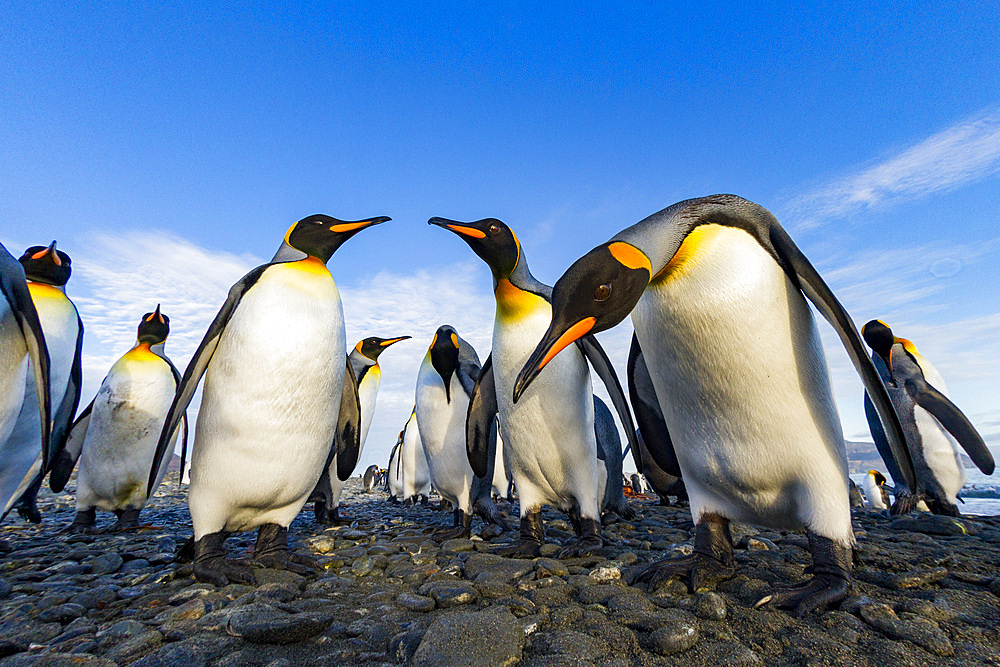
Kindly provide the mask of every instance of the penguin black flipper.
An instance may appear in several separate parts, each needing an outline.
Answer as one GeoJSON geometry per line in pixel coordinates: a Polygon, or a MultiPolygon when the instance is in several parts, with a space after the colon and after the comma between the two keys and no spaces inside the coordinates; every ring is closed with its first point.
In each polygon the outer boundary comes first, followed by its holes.
{"type": "Polygon", "coordinates": [[[23,336],[34,374],[41,429],[41,442],[42,470],[46,470],[51,463],[49,459],[51,443],[51,411],[49,357],[41,324],[26,282],[23,266],[0,243],[0,289],[7,300],[11,311],[23,336]]]}
{"type": "Polygon", "coordinates": [[[916,488],[915,471],[900,422],[883,383],[869,357],[866,349],[849,315],[812,265],[781,226],[775,221],[767,226],[767,241],[786,273],[836,331],[862,380],[884,427],[889,448],[898,464],[906,484],[911,488],[916,488]]]}
{"type": "Polygon", "coordinates": [[[50,489],[57,493],[64,489],[80,456],[88,428],[94,402],[93,399],[79,415],[72,425],[67,436],[65,446],[53,460],[49,481],[50,489]]]}
{"type": "Polygon", "coordinates": [[[865,414],[876,449],[885,464],[890,476],[897,485],[904,484],[900,468],[889,446],[884,429],[870,397],[866,391],[864,395],[864,404],[865,414]]]}
{"type": "MultiPolygon", "coordinates": [[[[185,410],[182,414],[180,419],[182,444],[181,457],[178,475],[178,483],[180,484],[184,477],[185,466],[187,459],[187,455],[189,431],[189,423],[185,410]]],[[[175,382],[175,389],[180,386],[182,377],[178,370],[171,360],[165,356],[160,356],[169,366],[175,382]]]]}
{"type": "Polygon", "coordinates": [[[228,294],[227,299],[213,321],[187,366],[176,392],[163,426],[154,456],[147,486],[148,490],[155,484],[158,468],[155,464],[160,460],[195,393],[198,385],[205,372],[226,327],[242,298],[272,264],[268,263],[255,268],[233,285],[228,294]]]}
{"type": "Polygon", "coordinates": [[[635,433],[636,427],[623,389],[615,371],[610,361],[602,347],[594,336],[588,334],[577,340],[576,344],[602,381],[607,390],[627,436],[628,444],[637,460],[638,445],[635,433]]]}
{"type": "Polygon", "coordinates": [[[909,378],[905,382],[904,388],[917,405],[926,410],[955,438],[979,469],[986,475],[993,474],[995,462],[988,448],[975,428],[961,410],[941,392],[922,379],[909,378]]]}
{"type": "MultiPolygon", "coordinates": [[[[627,368],[627,379],[632,406],[644,444],[658,467],[676,477],[681,477],[681,471],[667,426],[664,419],[642,351],[635,334],[633,333],[627,368]]],[[[637,456],[633,450],[638,471],[642,471],[641,450],[637,456]]]]}
{"type": "Polygon", "coordinates": [[[498,407],[491,354],[484,363],[471,395],[467,414],[466,431],[466,439],[468,460],[476,477],[486,477],[488,470],[488,456],[491,445],[491,435],[498,411],[498,407]]]}
{"type": "MultiPolygon", "coordinates": [[[[70,430],[74,423],[74,419],[80,400],[82,385],[82,350],[84,329],[82,321],[78,315],[78,333],[74,358],[72,364],[66,391],[60,404],[56,409],[53,418],[49,462],[53,461],[65,447],[70,430]]],[[[48,470],[43,466],[42,474],[48,470]]]]}
{"type": "Polygon", "coordinates": [[[334,446],[336,451],[337,463],[337,475],[340,481],[345,481],[349,479],[357,463],[360,452],[361,416],[361,410],[357,379],[351,365],[348,356],[344,378],[344,385],[341,394],[341,402],[334,446]]]}

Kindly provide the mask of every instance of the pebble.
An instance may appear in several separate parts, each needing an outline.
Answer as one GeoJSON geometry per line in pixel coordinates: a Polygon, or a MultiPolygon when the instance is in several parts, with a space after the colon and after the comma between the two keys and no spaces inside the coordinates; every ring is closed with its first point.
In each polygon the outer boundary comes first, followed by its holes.
{"type": "Polygon", "coordinates": [[[661,655],[669,656],[689,649],[697,643],[700,637],[697,623],[692,620],[684,619],[678,619],[670,621],[650,633],[649,638],[654,650],[661,655]]]}
{"type": "Polygon", "coordinates": [[[428,612],[433,610],[436,605],[434,598],[405,592],[398,595],[396,599],[397,603],[402,607],[411,611],[420,612],[428,612]]]}
{"type": "Polygon", "coordinates": [[[948,637],[935,623],[912,614],[907,614],[905,619],[899,618],[890,606],[883,604],[873,603],[860,606],[860,615],[864,621],[890,638],[909,640],[938,656],[946,657],[954,654],[954,649],[948,637]]]}
{"type": "Polygon", "coordinates": [[[462,581],[435,581],[421,588],[420,592],[433,598],[439,607],[446,608],[472,603],[478,598],[478,592],[472,584],[462,581]]]}
{"type": "Polygon", "coordinates": [[[724,597],[718,593],[713,591],[698,593],[696,597],[694,614],[698,617],[706,620],[721,621],[726,618],[727,610],[726,602],[724,597]]]}

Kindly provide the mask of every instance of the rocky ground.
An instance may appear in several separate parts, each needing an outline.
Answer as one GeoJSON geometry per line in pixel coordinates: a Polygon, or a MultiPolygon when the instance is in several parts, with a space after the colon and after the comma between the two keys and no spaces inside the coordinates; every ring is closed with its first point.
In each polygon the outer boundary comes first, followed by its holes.
{"type": "MultiPolygon", "coordinates": [[[[737,576],[714,591],[691,594],[677,581],[653,591],[623,583],[634,567],[690,549],[692,526],[688,510],[633,500],[639,518],[605,526],[606,547],[600,556],[560,561],[551,558],[560,543],[573,539],[566,518],[546,512],[547,557],[517,561],[489,554],[491,546],[514,538],[474,523],[474,538],[437,542],[423,532],[430,525],[450,525],[450,515],[429,508],[389,506],[382,493],[363,494],[356,479],[345,490],[346,512],[356,519],[354,526],[318,527],[304,511],[291,527],[299,545],[321,559],[327,572],[312,579],[278,570],[259,570],[260,586],[232,585],[222,588],[193,581],[190,567],[173,564],[173,552],[191,533],[184,492],[172,482],[165,483],[142,516],[148,525],[133,533],[73,536],[60,532],[74,517],[71,496],[45,496],[40,503],[46,520],[38,527],[9,516],[0,529],[12,550],[0,557],[0,665],[292,665],[296,664],[535,665],[760,665],[764,664],[945,665],[1000,664],[1000,518],[954,520],[928,516],[891,519],[865,512],[855,515],[855,529],[860,547],[854,594],[835,610],[798,620],[785,610],[751,608],[773,582],[799,580],[808,561],[804,535],[737,528],[737,576]]],[[[253,535],[231,539],[231,554],[246,552],[253,535]]]]}

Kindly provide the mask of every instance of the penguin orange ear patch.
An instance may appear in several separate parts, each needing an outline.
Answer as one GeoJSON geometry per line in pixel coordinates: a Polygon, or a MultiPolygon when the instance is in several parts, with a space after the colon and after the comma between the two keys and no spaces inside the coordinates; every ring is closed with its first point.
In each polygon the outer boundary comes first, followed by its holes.
{"type": "Polygon", "coordinates": [[[624,266],[631,269],[637,269],[644,268],[651,274],[651,261],[641,250],[630,244],[618,241],[612,243],[608,246],[608,250],[616,260],[624,266]]]}

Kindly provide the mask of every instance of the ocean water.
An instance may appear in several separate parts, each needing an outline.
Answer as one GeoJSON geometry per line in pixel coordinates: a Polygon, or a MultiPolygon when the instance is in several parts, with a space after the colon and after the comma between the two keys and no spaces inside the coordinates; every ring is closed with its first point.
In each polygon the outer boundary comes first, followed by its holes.
{"type": "MultiPolygon", "coordinates": [[[[988,477],[976,468],[966,468],[968,478],[966,483],[959,495],[960,499],[958,505],[960,513],[968,515],[995,516],[1000,515],[1000,476],[996,473],[988,477]]],[[[864,474],[852,474],[851,478],[861,487],[864,474]]]]}

